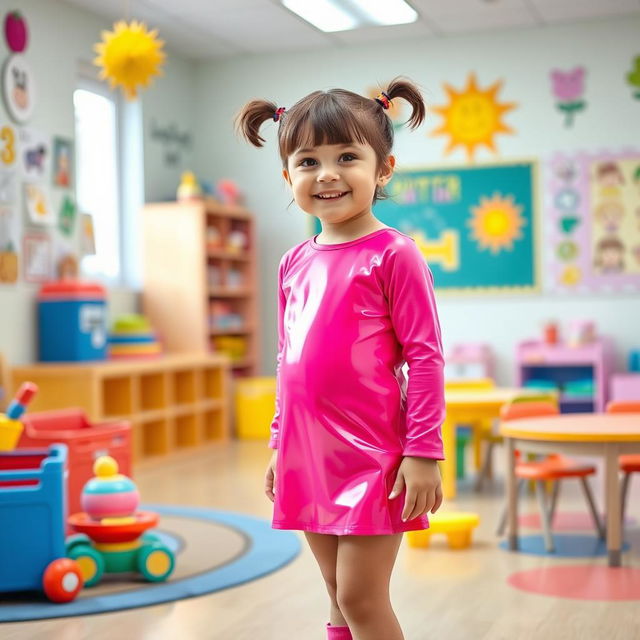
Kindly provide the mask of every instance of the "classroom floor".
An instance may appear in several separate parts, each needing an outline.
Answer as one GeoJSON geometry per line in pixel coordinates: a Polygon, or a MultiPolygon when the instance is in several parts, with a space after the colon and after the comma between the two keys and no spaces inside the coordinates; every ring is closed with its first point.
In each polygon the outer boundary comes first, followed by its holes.
{"type": "MultiPolygon", "coordinates": [[[[482,494],[474,494],[469,481],[462,482],[457,500],[444,504],[446,509],[477,511],[483,520],[475,532],[473,549],[461,551],[448,550],[443,537],[434,537],[429,550],[411,549],[403,540],[391,585],[393,604],[407,640],[444,638],[448,640],[577,639],[629,640],[640,637],[640,600],[609,602],[548,597],[521,591],[507,584],[507,578],[516,571],[574,564],[607,565],[605,556],[592,559],[553,558],[511,553],[499,549],[494,531],[502,500],[503,485],[500,478],[482,494]]],[[[101,615],[0,625],[2,640],[105,640],[117,637],[126,640],[282,640],[324,640],[329,602],[315,561],[305,542],[302,553],[285,568],[252,582],[205,596],[160,605],[101,615]]],[[[163,464],[143,465],[136,469],[136,480],[144,502],[190,505],[237,511],[269,519],[272,505],[263,494],[263,473],[271,452],[263,442],[231,442],[169,457],[163,464]]],[[[640,568],[640,479],[634,478],[627,516],[636,521],[628,528],[626,538],[631,547],[623,556],[623,566],[640,568]]],[[[567,482],[558,505],[561,512],[585,512],[586,506],[576,483],[567,482]]],[[[531,498],[522,498],[521,513],[538,513],[535,501],[531,498]]],[[[496,452],[499,472],[502,451],[496,452]]],[[[596,497],[600,499],[599,485],[596,481],[596,497]]]]}

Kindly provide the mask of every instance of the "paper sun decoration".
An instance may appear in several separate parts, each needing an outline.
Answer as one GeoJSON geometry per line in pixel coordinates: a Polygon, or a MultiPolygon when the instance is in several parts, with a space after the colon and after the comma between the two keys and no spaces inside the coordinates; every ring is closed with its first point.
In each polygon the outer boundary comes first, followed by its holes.
{"type": "Polygon", "coordinates": [[[101,68],[100,78],[109,80],[111,87],[120,86],[127,98],[131,100],[137,97],[138,87],[145,87],[149,86],[153,77],[163,73],[160,67],[166,56],[162,49],[164,42],[156,38],[157,30],[148,31],[144,23],[133,20],[129,25],[124,21],[115,22],[113,32],[102,31],[102,42],[95,44],[94,48],[99,55],[93,62],[101,68]]]}

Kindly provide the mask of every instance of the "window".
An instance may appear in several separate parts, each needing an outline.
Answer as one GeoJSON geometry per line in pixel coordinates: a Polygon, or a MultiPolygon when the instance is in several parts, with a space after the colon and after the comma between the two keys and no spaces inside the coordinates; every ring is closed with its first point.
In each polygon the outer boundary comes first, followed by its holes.
{"type": "Polygon", "coordinates": [[[108,89],[96,82],[82,81],[74,93],[76,160],[76,194],[78,212],[91,214],[93,219],[96,254],[82,257],[81,269],[84,276],[99,278],[107,284],[121,284],[121,206],[119,173],[118,112],[117,98],[109,95],[108,89]]]}

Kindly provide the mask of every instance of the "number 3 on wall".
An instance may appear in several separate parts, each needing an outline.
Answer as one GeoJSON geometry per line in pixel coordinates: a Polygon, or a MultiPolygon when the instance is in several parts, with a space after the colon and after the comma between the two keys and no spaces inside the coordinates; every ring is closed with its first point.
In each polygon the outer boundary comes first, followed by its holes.
{"type": "Polygon", "coordinates": [[[13,164],[16,158],[15,143],[15,132],[13,128],[9,126],[3,126],[0,130],[0,139],[3,143],[0,152],[0,158],[3,163],[8,166],[13,164]]]}

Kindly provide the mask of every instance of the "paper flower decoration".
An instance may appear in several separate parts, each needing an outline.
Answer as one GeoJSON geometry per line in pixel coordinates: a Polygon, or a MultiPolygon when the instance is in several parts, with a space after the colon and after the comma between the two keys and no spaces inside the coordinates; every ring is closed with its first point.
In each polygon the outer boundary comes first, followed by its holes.
{"type": "Polygon", "coordinates": [[[567,72],[556,70],[551,70],[551,78],[553,95],[556,100],[556,105],[565,115],[565,119],[564,123],[567,127],[573,124],[574,113],[581,111],[587,106],[583,99],[585,71],[584,67],[579,67],[567,72]]]}
{"type": "Polygon", "coordinates": [[[626,78],[629,84],[634,90],[634,96],[636,99],[640,99],[640,56],[637,56],[633,62],[633,67],[631,71],[627,74],[626,78]]]}
{"type": "Polygon", "coordinates": [[[93,47],[99,55],[93,63],[102,68],[100,75],[100,79],[108,79],[111,87],[120,86],[128,99],[132,100],[137,97],[138,87],[147,87],[154,76],[163,74],[160,66],[166,56],[162,49],[164,42],[156,39],[157,30],[147,31],[146,24],[134,20],[129,25],[124,21],[115,22],[113,32],[103,31],[102,36],[103,41],[93,47]]]}

